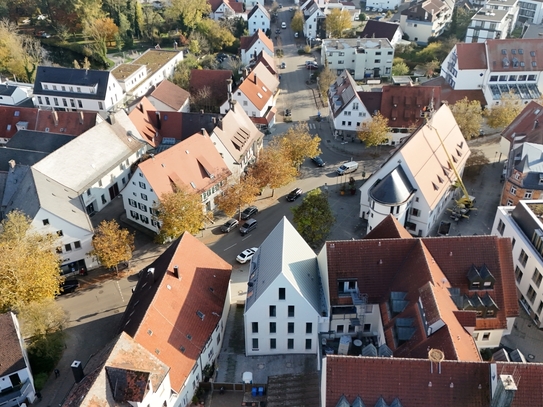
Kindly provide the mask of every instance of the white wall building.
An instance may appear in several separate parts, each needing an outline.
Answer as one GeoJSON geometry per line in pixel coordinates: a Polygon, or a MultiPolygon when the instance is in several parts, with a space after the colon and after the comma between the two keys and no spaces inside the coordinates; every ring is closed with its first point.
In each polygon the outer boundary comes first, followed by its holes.
{"type": "Polygon", "coordinates": [[[248,31],[250,35],[254,34],[256,32],[260,29],[265,33],[270,29],[270,16],[267,10],[260,4],[256,4],[253,8],[248,14],[247,18],[248,26],[248,31]]]}
{"type": "Polygon", "coordinates": [[[240,51],[241,61],[243,65],[249,65],[252,60],[256,60],[257,56],[262,52],[266,53],[273,58],[274,56],[274,46],[272,41],[265,34],[262,30],[258,29],[255,33],[250,36],[245,36],[240,38],[240,51]]]}
{"type": "Polygon", "coordinates": [[[414,41],[420,44],[426,44],[429,38],[441,36],[452,20],[453,9],[448,2],[437,0],[424,0],[409,7],[401,12],[400,19],[400,25],[404,33],[408,36],[410,41],[414,41]]]}
{"type": "Polygon", "coordinates": [[[536,0],[527,0],[523,1],[519,1],[519,6],[518,23],[527,23],[535,25],[539,25],[543,23],[543,2],[536,0]]]}
{"type": "Polygon", "coordinates": [[[473,16],[467,30],[466,34],[465,43],[471,43],[484,42],[488,39],[505,39],[509,35],[513,28],[511,25],[511,21],[508,17],[508,11],[504,10],[498,10],[482,8],[473,16]]]}
{"type": "Polygon", "coordinates": [[[317,26],[318,20],[325,17],[324,13],[315,1],[316,0],[307,0],[300,8],[303,14],[304,19],[303,30],[304,37],[310,40],[318,37],[317,26]]]}

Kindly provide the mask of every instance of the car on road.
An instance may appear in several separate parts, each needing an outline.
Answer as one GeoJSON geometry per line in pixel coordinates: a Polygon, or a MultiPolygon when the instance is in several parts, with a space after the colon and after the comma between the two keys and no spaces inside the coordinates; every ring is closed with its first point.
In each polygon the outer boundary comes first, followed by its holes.
{"type": "Polygon", "coordinates": [[[281,31],[278,27],[275,31],[276,34],[280,34],[281,32],[281,31]]]}
{"type": "Polygon", "coordinates": [[[286,29],[287,27],[286,22],[282,22],[281,27],[282,29],[286,29]]]}
{"type": "Polygon", "coordinates": [[[295,32],[294,35],[295,38],[299,38],[299,33],[297,32],[295,32]]]}
{"type": "Polygon", "coordinates": [[[286,63],[284,62],[282,62],[280,66],[281,69],[286,69],[286,63]]]}
{"type": "Polygon", "coordinates": [[[254,219],[249,219],[241,226],[240,230],[240,234],[243,236],[254,230],[256,228],[258,224],[256,220],[254,219]]]}
{"type": "Polygon", "coordinates": [[[291,109],[285,109],[284,114],[285,117],[290,117],[291,115],[291,109]]]}
{"type": "Polygon", "coordinates": [[[371,11],[371,8],[370,7],[366,7],[365,10],[367,12],[371,11]]]}
{"type": "Polygon", "coordinates": [[[238,220],[234,219],[231,219],[221,226],[221,231],[224,233],[228,233],[232,230],[236,228],[239,223],[238,220]]]}
{"type": "Polygon", "coordinates": [[[236,259],[239,263],[243,264],[250,260],[258,250],[258,248],[254,247],[253,248],[247,249],[245,250],[236,257],[236,259]]]}
{"type": "Polygon", "coordinates": [[[290,192],[287,196],[287,201],[292,202],[299,198],[302,194],[303,192],[301,188],[296,188],[290,192]]]}
{"type": "Polygon", "coordinates": [[[291,11],[294,11],[294,9],[295,8],[291,7],[290,6],[289,11],[293,12],[291,11]]]}
{"type": "Polygon", "coordinates": [[[61,295],[69,293],[73,293],[80,285],[78,280],[76,279],[68,279],[61,283],[60,286],[60,295],[61,295]]]}
{"type": "Polygon", "coordinates": [[[255,206],[248,206],[241,214],[241,218],[242,220],[246,220],[248,219],[255,214],[258,213],[258,208],[255,206]]]}
{"type": "Polygon", "coordinates": [[[316,156],[311,158],[311,160],[319,167],[324,167],[325,165],[325,163],[323,159],[319,156],[316,156]]]}
{"type": "Polygon", "coordinates": [[[310,70],[314,70],[318,69],[318,64],[316,63],[312,63],[314,64],[308,64],[306,65],[306,69],[310,70]]]}

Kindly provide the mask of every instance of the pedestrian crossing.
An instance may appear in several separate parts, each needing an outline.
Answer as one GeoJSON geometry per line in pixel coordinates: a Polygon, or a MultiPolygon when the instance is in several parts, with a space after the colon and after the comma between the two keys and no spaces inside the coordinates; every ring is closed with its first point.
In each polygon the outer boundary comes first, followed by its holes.
{"type": "Polygon", "coordinates": [[[311,130],[315,130],[317,129],[317,125],[314,123],[310,123],[309,122],[308,127],[311,130]]]}

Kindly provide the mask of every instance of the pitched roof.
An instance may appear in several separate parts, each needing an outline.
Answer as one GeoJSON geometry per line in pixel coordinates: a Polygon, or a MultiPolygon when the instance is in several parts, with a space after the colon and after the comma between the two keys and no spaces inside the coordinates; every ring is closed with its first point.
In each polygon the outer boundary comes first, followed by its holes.
{"type": "Polygon", "coordinates": [[[421,86],[425,87],[430,86],[432,87],[437,86],[441,88],[441,98],[442,102],[446,102],[450,105],[456,104],[456,102],[465,98],[468,98],[468,100],[476,100],[480,102],[481,106],[486,106],[486,100],[483,92],[481,89],[473,90],[456,90],[451,87],[444,77],[440,76],[439,77],[432,79],[421,84],[421,86]]]}
{"type": "Polygon", "coordinates": [[[137,129],[143,140],[153,147],[157,147],[162,141],[162,136],[155,125],[156,109],[152,104],[147,97],[143,97],[136,105],[136,106],[129,114],[129,118],[137,129]]]}
{"type": "Polygon", "coordinates": [[[278,73],[274,58],[267,53],[263,51],[261,51],[258,55],[256,61],[257,66],[260,63],[267,67],[271,74],[273,75],[277,75],[278,73]]]}
{"type": "Polygon", "coordinates": [[[343,111],[354,99],[358,99],[357,87],[356,83],[348,71],[345,69],[332,85],[328,93],[329,103],[332,109],[334,117],[338,117],[343,111]]]}
{"type": "Polygon", "coordinates": [[[247,18],[248,20],[254,15],[257,10],[260,10],[269,20],[270,18],[270,16],[268,12],[260,3],[256,3],[255,5],[249,13],[247,18]]]}
{"type": "Polygon", "coordinates": [[[81,93],[76,90],[70,91],[69,87],[64,91],[48,89],[44,89],[42,83],[69,85],[74,87],[81,86],[95,87],[95,93],[85,93],[85,99],[104,100],[108,89],[108,85],[110,78],[110,72],[106,71],[56,67],[50,66],[39,66],[36,70],[36,75],[33,93],[36,95],[40,95],[81,98],[81,93]]]}
{"type": "Polygon", "coordinates": [[[185,90],[167,80],[163,80],[151,93],[149,96],[156,99],[161,102],[167,105],[176,111],[179,111],[190,97],[190,93],[185,90]]]}
{"type": "Polygon", "coordinates": [[[0,347],[0,377],[5,377],[27,367],[23,355],[21,345],[14,320],[15,316],[11,311],[6,313],[0,314],[0,343],[3,343],[0,347]]]}
{"type": "Polygon", "coordinates": [[[39,162],[35,164],[34,168],[64,186],[73,190],[78,194],[82,193],[106,174],[140,149],[143,145],[136,128],[128,118],[123,109],[114,114],[114,124],[104,121],[55,151],[39,162]],[[96,146],[107,146],[107,148],[96,148],[96,146]],[[65,165],[69,161],[70,165],[65,165]]]}
{"type": "Polygon", "coordinates": [[[377,239],[400,238],[413,238],[411,234],[402,226],[394,216],[390,215],[383,220],[379,223],[379,227],[372,230],[363,238],[365,239],[377,239]]]}
{"type": "Polygon", "coordinates": [[[186,188],[190,191],[200,193],[225,180],[231,173],[205,131],[205,134],[197,133],[160,153],[140,163],[139,168],[159,198],[164,194],[173,192],[173,185],[179,188],[186,188]]]}
{"type": "Polygon", "coordinates": [[[480,69],[484,70],[487,69],[486,48],[485,43],[457,43],[456,46],[456,52],[458,60],[458,65],[459,69],[463,70],[468,69],[480,69]]]}
{"type": "Polygon", "coordinates": [[[509,72],[513,73],[519,70],[526,71],[537,72],[541,71],[543,64],[543,53],[541,50],[541,39],[516,39],[485,40],[488,63],[488,67],[491,72],[509,72]]]}
{"type": "Polygon", "coordinates": [[[502,137],[506,138],[511,143],[515,142],[515,144],[523,142],[527,142],[539,144],[543,144],[543,105],[535,101],[530,101],[517,117],[502,132],[502,137]]]}
{"type": "Polygon", "coordinates": [[[137,70],[138,67],[145,66],[147,76],[148,78],[170,61],[184,51],[178,50],[167,50],[151,48],[146,50],[143,54],[129,64],[123,64],[119,65],[111,71],[112,75],[121,79],[126,76],[124,70],[133,66],[132,70],[137,70]],[[123,71],[121,75],[121,68],[123,68],[123,71]]]}
{"type": "Polygon", "coordinates": [[[240,39],[240,50],[247,50],[251,49],[254,44],[259,40],[267,47],[270,52],[274,53],[274,47],[273,43],[270,38],[267,37],[263,31],[260,29],[250,36],[242,36],[240,39]]]}
{"type": "Polygon", "coordinates": [[[181,237],[177,240],[157,259],[148,267],[155,272],[149,272],[141,277],[127,307],[121,323],[122,329],[138,343],[154,354],[158,350],[157,358],[169,366],[172,389],[179,391],[189,375],[211,335],[220,321],[227,294],[232,267],[186,231],[181,237]],[[178,276],[174,274],[176,265],[178,276]],[[202,313],[203,317],[198,316],[197,312],[202,313]]]}
{"type": "Polygon", "coordinates": [[[250,309],[266,291],[278,276],[283,275],[309,304],[320,314],[322,308],[320,294],[317,260],[316,254],[287,219],[284,217],[268,235],[253,258],[251,265],[251,273],[255,272],[255,277],[250,280],[254,284],[247,289],[246,311],[250,309]]]}
{"type": "Polygon", "coordinates": [[[228,93],[227,80],[232,78],[232,71],[228,70],[212,70],[204,69],[206,70],[193,69],[191,72],[189,85],[190,93],[194,95],[199,90],[207,87],[211,92],[210,100],[214,101],[215,106],[221,106],[228,98],[228,93]]]}
{"type": "Polygon", "coordinates": [[[391,41],[398,30],[402,30],[398,24],[380,21],[369,19],[366,24],[366,25],[360,35],[361,38],[386,38],[391,41]]]}
{"type": "Polygon", "coordinates": [[[50,153],[63,146],[74,139],[71,135],[53,133],[40,131],[24,130],[20,130],[7,142],[5,148],[50,153]]]}
{"type": "Polygon", "coordinates": [[[258,110],[262,110],[270,100],[274,96],[279,84],[279,80],[272,74],[264,64],[259,63],[254,68],[238,87],[238,91],[240,91],[255,105],[258,110]]]}
{"type": "Polygon", "coordinates": [[[382,101],[382,92],[371,92],[357,91],[357,94],[360,99],[370,114],[374,114],[380,110],[382,101]]]}

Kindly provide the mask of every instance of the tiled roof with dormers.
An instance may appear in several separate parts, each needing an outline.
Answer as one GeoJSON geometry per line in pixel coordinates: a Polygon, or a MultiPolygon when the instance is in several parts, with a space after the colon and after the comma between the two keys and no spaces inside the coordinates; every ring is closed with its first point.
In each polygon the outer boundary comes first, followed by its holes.
{"type": "Polygon", "coordinates": [[[260,40],[268,49],[270,53],[274,53],[274,47],[273,43],[270,38],[267,37],[263,31],[260,29],[250,36],[244,36],[240,38],[240,50],[244,50],[246,51],[252,48],[255,43],[260,40]]]}
{"type": "Polygon", "coordinates": [[[507,39],[485,40],[488,67],[491,72],[507,72],[511,73],[528,71],[537,72],[543,70],[543,60],[542,39],[513,39],[507,39]]]}
{"type": "Polygon", "coordinates": [[[345,69],[332,85],[328,93],[329,104],[331,108],[334,117],[338,117],[347,107],[354,100],[359,98],[357,91],[357,87],[356,83],[348,71],[345,69]]]}
{"type": "Polygon", "coordinates": [[[158,129],[154,124],[152,119],[156,116],[156,109],[146,97],[143,97],[137,104],[135,108],[129,113],[129,118],[135,126],[145,142],[153,147],[157,147],[162,141],[162,137],[158,129]]]}
{"type": "Polygon", "coordinates": [[[259,63],[255,67],[243,81],[239,86],[237,90],[243,93],[253,104],[258,110],[262,110],[269,102],[271,98],[273,98],[278,88],[279,84],[278,78],[273,75],[263,63],[259,63]]]}
{"type": "Polygon", "coordinates": [[[527,143],[543,144],[543,104],[535,101],[532,101],[527,104],[521,112],[502,132],[502,137],[506,138],[508,141],[516,146],[522,143],[527,143]]]}

